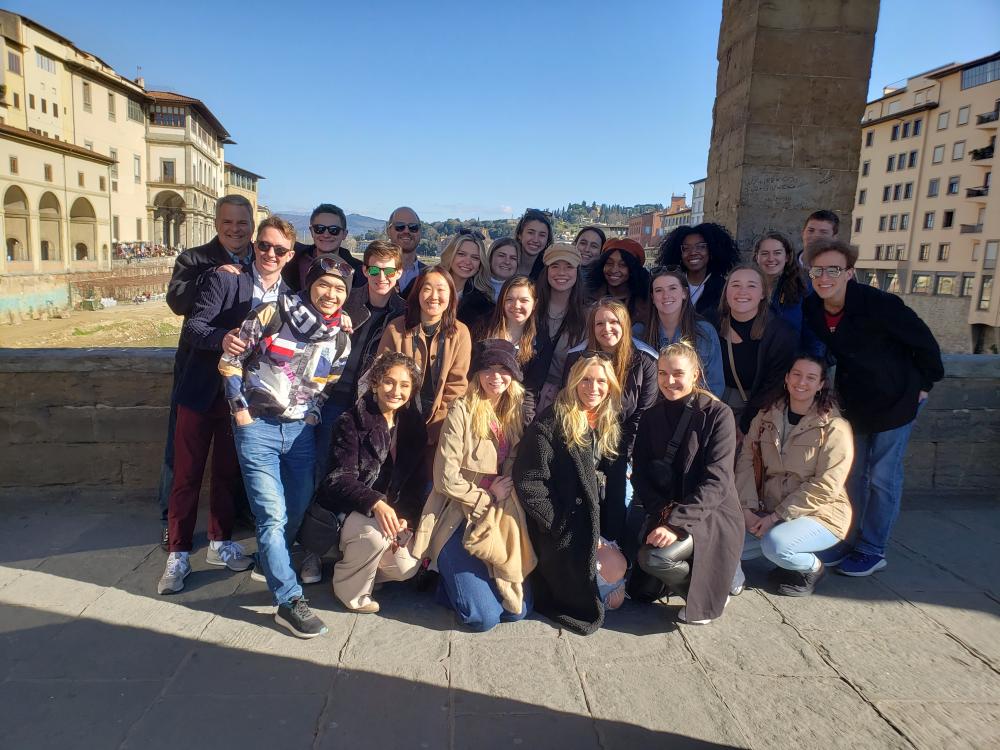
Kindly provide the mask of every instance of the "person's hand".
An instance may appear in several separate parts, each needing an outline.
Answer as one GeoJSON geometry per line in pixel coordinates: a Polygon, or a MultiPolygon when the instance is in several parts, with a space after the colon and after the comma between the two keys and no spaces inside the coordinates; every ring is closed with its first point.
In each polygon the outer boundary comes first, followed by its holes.
{"type": "Polygon", "coordinates": [[[353,333],[353,323],[348,313],[341,312],[340,327],[344,332],[349,335],[353,333]]]}
{"type": "Polygon", "coordinates": [[[398,533],[406,527],[406,521],[399,519],[394,509],[384,500],[379,500],[374,505],[372,511],[373,515],[377,521],[384,537],[395,540],[398,533]]]}
{"type": "Polygon", "coordinates": [[[224,335],[222,345],[223,351],[228,355],[233,357],[238,356],[246,350],[247,344],[238,337],[239,329],[235,328],[224,335]]]}
{"type": "Polygon", "coordinates": [[[320,423],[320,419],[318,415],[314,413],[308,413],[304,419],[305,424],[309,425],[314,426],[320,423]]]}
{"type": "Polygon", "coordinates": [[[750,532],[759,538],[760,538],[770,530],[779,520],[775,514],[772,513],[760,518],[755,526],[750,532]]]}
{"type": "Polygon", "coordinates": [[[758,513],[748,508],[743,508],[743,514],[746,531],[750,533],[753,533],[760,519],[760,517],[758,513]]]}
{"type": "Polygon", "coordinates": [[[513,489],[513,485],[512,478],[508,476],[501,476],[496,478],[490,486],[490,490],[496,501],[502,501],[507,499],[510,495],[513,489]]]}
{"type": "Polygon", "coordinates": [[[657,526],[647,535],[645,543],[657,548],[661,548],[673,543],[677,540],[678,535],[665,526],[657,526]]]}
{"type": "Polygon", "coordinates": [[[920,390],[918,397],[918,403],[924,402],[929,396],[929,391],[920,390]]]}
{"type": "Polygon", "coordinates": [[[246,426],[252,423],[252,417],[247,409],[242,409],[233,415],[235,421],[238,426],[246,426]]]}
{"type": "Polygon", "coordinates": [[[237,275],[241,273],[241,269],[239,265],[233,264],[227,264],[216,267],[216,271],[221,272],[229,273],[237,275]]]}

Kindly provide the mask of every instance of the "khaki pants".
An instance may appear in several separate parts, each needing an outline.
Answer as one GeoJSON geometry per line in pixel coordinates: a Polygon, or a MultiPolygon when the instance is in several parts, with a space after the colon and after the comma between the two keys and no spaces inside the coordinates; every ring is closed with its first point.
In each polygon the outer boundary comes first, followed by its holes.
{"type": "Polygon", "coordinates": [[[340,546],[343,556],[335,565],[332,585],[336,597],[347,607],[353,609],[363,606],[369,600],[375,582],[407,580],[412,577],[419,567],[420,561],[412,556],[408,547],[401,547],[394,552],[390,551],[390,541],[384,537],[376,520],[357,512],[352,512],[346,517],[341,531],[340,546]]]}

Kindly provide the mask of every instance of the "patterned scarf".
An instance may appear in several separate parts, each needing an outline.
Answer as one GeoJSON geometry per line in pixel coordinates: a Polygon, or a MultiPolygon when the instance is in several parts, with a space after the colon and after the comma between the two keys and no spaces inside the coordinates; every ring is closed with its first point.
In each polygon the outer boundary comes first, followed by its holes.
{"type": "Polygon", "coordinates": [[[282,321],[286,324],[299,336],[310,341],[330,341],[339,333],[341,316],[339,311],[328,319],[319,314],[312,305],[304,300],[300,294],[285,294],[279,296],[277,304],[282,321]]]}

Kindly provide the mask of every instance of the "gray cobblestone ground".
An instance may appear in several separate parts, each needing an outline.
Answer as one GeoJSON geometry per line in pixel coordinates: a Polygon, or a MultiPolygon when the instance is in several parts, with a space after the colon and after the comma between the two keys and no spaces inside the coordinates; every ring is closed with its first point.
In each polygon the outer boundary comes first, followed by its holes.
{"type": "Polygon", "coordinates": [[[647,747],[834,748],[983,748],[1000,746],[1000,505],[968,500],[904,511],[885,570],[868,580],[829,576],[816,597],[787,599],[768,592],[764,568],[749,570],[751,586],[711,627],[676,626],[678,600],[651,606],[625,605],[596,635],[583,639],[535,618],[478,635],[456,630],[450,613],[404,586],[387,587],[378,593],[381,615],[350,615],[335,604],[327,580],[307,592],[332,632],[305,643],[276,630],[264,585],[205,565],[203,552],[193,555],[194,571],[181,595],[160,598],[154,590],[166,556],[152,541],[158,530],[151,510],[134,503],[37,502],[0,497],[0,747],[17,749],[230,747],[269,748],[643,748],[647,747]]]}

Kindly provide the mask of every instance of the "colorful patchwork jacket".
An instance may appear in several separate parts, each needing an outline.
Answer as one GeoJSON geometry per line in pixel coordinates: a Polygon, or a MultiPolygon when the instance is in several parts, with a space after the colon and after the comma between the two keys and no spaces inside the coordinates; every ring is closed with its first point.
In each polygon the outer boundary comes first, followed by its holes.
{"type": "Polygon", "coordinates": [[[297,294],[284,294],[275,302],[262,304],[250,312],[240,328],[239,337],[248,347],[238,356],[223,355],[219,364],[231,413],[247,407],[254,416],[270,416],[290,421],[304,419],[311,414],[318,423],[322,405],[342,373],[350,351],[350,338],[340,327],[340,314],[326,320],[297,294]]]}

